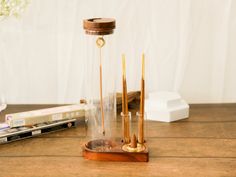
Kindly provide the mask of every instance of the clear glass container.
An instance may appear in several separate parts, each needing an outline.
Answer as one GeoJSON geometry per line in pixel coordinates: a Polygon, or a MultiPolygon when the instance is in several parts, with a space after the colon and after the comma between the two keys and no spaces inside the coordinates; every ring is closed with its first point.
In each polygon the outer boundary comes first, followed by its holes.
{"type": "Polygon", "coordinates": [[[114,55],[112,57],[113,44],[112,39],[113,35],[106,35],[102,36],[98,35],[90,35],[86,34],[87,47],[86,52],[87,53],[85,70],[86,76],[85,86],[86,88],[85,92],[87,104],[86,118],[87,124],[87,140],[97,140],[101,139],[106,140],[112,140],[115,136],[116,128],[116,88],[115,88],[117,60],[114,55]],[[102,43],[104,43],[104,46],[98,46],[102,43]]]}
{"type": "MultiPolygon", "coordinates": [[[[131,114],[130,111],[128,115],[121,114],[124,122],[125,118],[129,117],[131,121],[129,125],[130,133],[128,137],[131,137],[130,138],[128,142],[125,138],[123,138],[123,143],[122,150],[128,152],[140,152],[145,150],[146,148],[146,144],[145,146],[146,140],[146,119],[145,112],[144,115],[143,115],[138,112],[137,111],[136,116],[133,116],[131,120],[131,114]]],[[[127,137],[127,136],[124,135],[124,137],[127,137]]],[[[124,127],[123,130],[125,130],[124,127]]]]}
{"type": "Polygon", "coordinates": [[[136,136],[137,134],[138,143],[142,144],[145,143],[146,143],[147,133],[147,124],[146,113],[142,114],[144,115],[140,114],[140,112],[136,112],[136,116],[137,124],[136,129],[134,129],[135,133],[137,133],[136,136]]]}
{"type": "Polygon", "coordinates": [[[127,143],[131,142],[131,140],[133,137],[135,135],[137,139],[137,142],[141,142],[146,143],[147,139],[146,141],[148,135],[147,134],[147,122],[146,113],[144,113],[143,122],[142,126],[140,121],[142,119],[142,115],[138,112],[136,112],[136,115],[131,116],[131,112],[130,112],[126,115],[124,115],[121,111],[121,115],[122,121],[124,121],[128,119],[126,118],[127,116],[130,121],[129,122],[128,128],[125,128],[124,125],[126,124],[122,123],[123,127],[122,128],[123,133],[123,137],[122,141],[127,143]],[[129,141],[124,141],[125,133],[124,135],[125,129],[128,129],[129,133],[128,132],[129,141]],[[140,141],[140,133],[142,133],[142,137],[143,137],[140,141]],[[140,130],[141,128],[142,127],[142,130],[140,130]]]}
{"type": "Polygon", "coordinates": [[[130,143],[131,141],[131,136],[133,132],[130,130],[133,130],[131,126],[132,125],[131,120],[131,112],[127,112],[129,113],[125,115],[125,113],[124,115],[122,111],[121,113],[122,125],[122,142],[128,144],[126,143],[130,143]]]}

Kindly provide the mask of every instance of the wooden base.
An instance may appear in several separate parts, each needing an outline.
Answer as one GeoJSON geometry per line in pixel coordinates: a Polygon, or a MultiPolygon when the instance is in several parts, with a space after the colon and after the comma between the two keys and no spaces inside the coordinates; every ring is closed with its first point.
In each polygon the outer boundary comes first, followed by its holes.
{"type": "Polygon", "coordinates": [[[83,146],[83,155],[85,159],[103,161],[114,161],[133,162],[148,162],[149,160],[149,153],[147,147],[146,147],[144,151],[138,152],[127,152],[122,150],[123,143],[106,140],[101,140],[103,139],[99,140],[96,140],[90,141],[83,146]]]}

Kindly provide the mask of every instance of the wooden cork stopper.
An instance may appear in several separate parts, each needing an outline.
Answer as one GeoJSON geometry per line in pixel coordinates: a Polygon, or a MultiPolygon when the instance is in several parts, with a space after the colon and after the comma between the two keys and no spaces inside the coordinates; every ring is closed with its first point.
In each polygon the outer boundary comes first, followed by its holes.
{"type": "Polygon", "coordinates": [[[137,148],[137,139],[135,134],[134,133],[131,139],[131,142],[130,147],[133,148],[137,148]]]}
{"type": "Polygon", "coordinates": [[[92,19],[87,19],[83,20],[83,27],[86,33],[86,34],[95,35],[108,35],[113,33],[116,25],[116,23],[115,19],[109,18],[90,18],[92,19]]]}

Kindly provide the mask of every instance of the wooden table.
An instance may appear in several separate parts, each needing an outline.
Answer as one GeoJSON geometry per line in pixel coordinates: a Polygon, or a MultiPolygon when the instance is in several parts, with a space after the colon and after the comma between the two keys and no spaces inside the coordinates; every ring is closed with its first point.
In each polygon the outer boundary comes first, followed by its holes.
{"type": "MultiPolygon", "coordinates": [[[[236,104],[224,104],[220,105],[191,105],[190,114],[190,118],[180,121],[172,123],[148,122],[148,141],[150,152],[150,162],[146,163],[108,162],[100,162],[84,160],[81,154],[81,146],[84,142],[86,133],[83,125],[75,129],[71,129],[21,141],[14,142],[9,144],[0,145],[0,176],[28,176],[32,177],[37,176],[76,176],[101,177],[150,176],[175,176],[173,177],[184,176],[186,177],[195,176],[201,177],[206,176],[236,176],[236,104]]],[[[16,112],[48,107],[53,105],[13,105],[1,114],[0,120],[4,121],[4,114],[11,112],[16,112]]]]}

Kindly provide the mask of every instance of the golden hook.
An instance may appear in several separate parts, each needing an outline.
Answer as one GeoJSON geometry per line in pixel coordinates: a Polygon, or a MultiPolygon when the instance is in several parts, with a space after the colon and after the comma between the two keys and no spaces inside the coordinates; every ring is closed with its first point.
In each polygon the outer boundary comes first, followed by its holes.
{"type": "Polygon", "coordinates": [[[96,41],[96,45],[100,48],[101,48],[105,45],[105,41],[103,37],[98,37],[96,41]]]}

